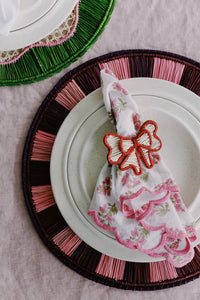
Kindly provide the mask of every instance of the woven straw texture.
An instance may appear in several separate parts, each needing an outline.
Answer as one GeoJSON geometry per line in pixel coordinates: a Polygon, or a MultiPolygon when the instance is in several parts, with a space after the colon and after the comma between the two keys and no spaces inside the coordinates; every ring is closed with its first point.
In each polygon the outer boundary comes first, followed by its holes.
{"type": "Polygon", "coordinates": [[[30,216],[37,231],[43,241],[52,253],[66,265],[89,279],[111,286],[124,289],[149,290],[165,288],[183,284],[200,276],[200,246],[196,246],[194,260],[183,268],[174,268],[165,261],[153,263],[138,263],[122,261],[102,254],[89,246],[73,232],[62,217],[58,209],[52,192],[49,173],[50,158],[52,147],[61,124],[75,105],[91,92],[100,87],[100,68],[106,64],[116,75],[120,79],[136,77],[149,77],[167,80],[183,86],[200,96],[200,64],[186,58],[166,52],[154,51],[129,50],[109,54],[92,60],[82,65],[65,75],[53,89],[42,103],[31,125],[24,148],[22,173],[24,196],[30,216]]]}

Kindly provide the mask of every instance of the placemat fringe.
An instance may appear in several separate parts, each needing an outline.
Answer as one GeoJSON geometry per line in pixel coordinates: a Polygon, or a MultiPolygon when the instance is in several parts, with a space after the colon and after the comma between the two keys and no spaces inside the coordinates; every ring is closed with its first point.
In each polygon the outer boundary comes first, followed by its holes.
{"type": "Polygon", "coordinates": [[[14,85],[35,82],[53,75],[58,72],[63,68],[68,66],[84,54],[97,39],[107,24],[109,20],[115,4],[115,0],[103,0],[99,1],[95,0],[81,0],[79,7],[79,21],[77,25],[77,28],[72,38],[71,38],[62,44],[49,47],[40,47],[32,48],[22,56],[14,63],[6,65],[0,65],[0,85],[14,85]]]}

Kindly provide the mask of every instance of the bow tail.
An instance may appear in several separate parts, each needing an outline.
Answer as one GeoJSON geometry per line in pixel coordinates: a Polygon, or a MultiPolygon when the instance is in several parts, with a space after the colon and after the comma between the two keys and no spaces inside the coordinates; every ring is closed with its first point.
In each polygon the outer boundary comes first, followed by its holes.
{"type": "Polygon", "coordinates": [[[144,164],[147,168],[152,168],[153,166],[153,162],[152,158],[150,154],[150,151],[147,149],[142,147],[141,146],[139,150],[140,156],[144,164]]]}
{"type": "Polygon", "coordinates": [[[109,163],[112,164],[116,164],[120,163],[124,155],[123,154],[120,149],[119,144],[121,137],[116,134],[112,133],[109,133],[104,136],[104,143],[107,147],[109,150],[107,158],[109,163]]]}
{"type": "Polygon", "coordinates": [[[139,157],[138,158],[138,154],[135,148],[134,148],[132,152],[125,157],[125,158],[120,165],[120,170],[128,170],[126,169],[132,168],[137,175],[138,175],[142,174],[142,170],[139,157]]]}

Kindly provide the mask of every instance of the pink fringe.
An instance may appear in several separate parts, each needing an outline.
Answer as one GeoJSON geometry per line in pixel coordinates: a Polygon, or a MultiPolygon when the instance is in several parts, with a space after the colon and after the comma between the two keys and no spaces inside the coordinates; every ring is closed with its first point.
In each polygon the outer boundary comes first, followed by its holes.
{"type": "Polygon", "coordinates": [[[60,249],[62,251],[66,254],[70,256],[71,256],[81,243],[83,241],[68,227],[67,227],[64,229],[56,235],[53,239],[53,241],[60,249]]]}
{"type": "Polygon", "coordinates": [[[75,105],[82,100],[85,96],[85,95],[81,89],[73,79],[72,81],[68,82],[66,86],[59,92],[55,100],[64,107],[69,110],[72,110],[75,105]]]}
{"type": "Polygon", "coordinates": [[[96,269],[95,272],[101,275],[112,278],[118,280],[122,280],[123,278],[124,271],[125,267],[125,261],[114,258],[106,255],[102,254],[100,260],[96,269]]]}
{"type": "Polygon", "coordinates": [[[75,7],[75,20],[72,28],[68,35],[64,38],[60,39],[59,41],[55,41],[48,43],[41,43],[37,42],[24,48],[22,52],[18,55],[12,59],[8,61],[2,62],[0,62],[0,65],[5,65],[9,64],[14,63],[23,55],[32,48],[39,47],[50,47],[58,45],[63,43],[69,39],[74,35],[78,23],[79,17],[79,1],[75,7]]]}
{"type": "Polygon", "coordinates": [[[165,80],[173,82],[177,84],[179,84],[180,81],[185,67],[183,64],[175,62],[171,60],[166,59],[154,58],[154,65],[153,74],[153,78],[156,78],[165,80]]]}
{"type": "Polygon", "coordinates": [[[38,213],[56,204],[55,201],[52,190],[50,185],[46,185],[42,186],[33,186],[31,191],[32,193],[33,204],[34,204],[37,213],[38,213]]]}
{"type": "Polygon", "coordinates": [[[200,244],[198,244],[197,246],[196,244],[196,248],[200,251],[200,244]]]}
{"type": "Polygon", "coordinates": [[[105,63],[99,64],[100,69],[110,69],[115,75],[119,80],[128,78],[132,78],[131,77],[130,69],[129,58],[122,58],[113,60],[110,61],[105,63]]]}
{"type": "Polygon", "coordinates": [[[50,161],[50,158],[52,149],[56,136],[46,132],[39,130],[38,130],[35,135],[35,139],[34,139],[32,151],[31,160],[42,161],[50,161]]]}
{"type": "Polygon", "coordinates": [[[148,265],[150,265],[150,281],[153,282],[159,282],[171,279],[177,278],[178,276],[177,272],[176,271],[175,267],[174,267],[167,261],[161,261],[159,262],[152,262],[148,265]]]}

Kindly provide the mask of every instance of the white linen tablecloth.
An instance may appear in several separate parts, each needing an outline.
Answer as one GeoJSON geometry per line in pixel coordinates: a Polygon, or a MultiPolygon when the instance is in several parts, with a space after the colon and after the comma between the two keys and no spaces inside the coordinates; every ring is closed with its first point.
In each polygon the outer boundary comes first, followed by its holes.
{"type": "Polygon", "coordinates": [[[167,51],[186,56],[197,61],[200,61],[200,20],[199,16],[200,6],[200,0],[117,0],[116,5],[110,20],[102,35],[86,54],[68,68],[50,78],[37,83],[14,87],[0,87],[0,167],[1,172],[0,189],[0,299],[30,300],[73,299],[94,299],[114,300],[119,299],[127,300],[132,299],[163,299],[189,299],[194,300],[200,298],[200,278],[179,287],[153,291],[126,291],[102,285],[89,280],[74,272],[63,264],[46,248],[36,232],[29,217],[25,204],[21,184],[21,169],[22,153],[28,129],[37,110],[42,101],[52,88],[64,74],[75,67],[92,58],[114,51],[126,49],[153,49],[167,51]]]}

